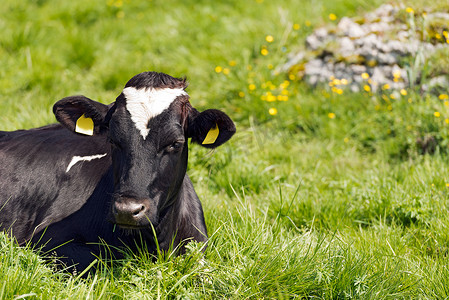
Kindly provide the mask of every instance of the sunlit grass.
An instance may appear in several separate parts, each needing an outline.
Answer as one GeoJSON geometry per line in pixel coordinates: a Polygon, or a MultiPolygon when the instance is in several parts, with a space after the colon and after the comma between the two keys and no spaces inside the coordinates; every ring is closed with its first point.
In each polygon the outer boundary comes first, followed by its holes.
{"type": "MultiPolygon", "coordinates": [[[[368,74],[361,74],[365,88],[357,95],[345,90],[349,78],[330,78],[327,86],[313,88],[304,86],[294,75],[278,73],[278,68],[316,26],[375,8],[377,3],[362,1],[234,1],[209,3],[202,1],[75,1],[56,4],[52,1],[37,0],[24,2],[6,1],[0,9],[4,17],[0,23],[0,123],[2,130],[29,128],[55,122],[51,109],[54,102],[67,95],[82,94],[104,103],[113,102],[129,78],[142,71],[153,70],[188,78],[191,101],[197,109],[222,108],[236,121],[237,133],[227,144],[213,152],[192,144],[188,172],[202,201],[211,238],[205,254],[201,254],[200,245],[193,244],[185,256],[155,260],[147,253],[135,256],[129,254],[125,260],[107,264],[86,280],[54,271],[29,249],[20,248],[0,234],[0,299],[21,298],[191,298],[224,299],[261,298],[322,298],[395,299],[426,298],[443,299],[449,297],[447,256],[449,249],[448,218],[449,168],[447,163],[449,139],[449,99],[447,91],[422,93],[418,86],[396,91],[386,85],[374,94],[368,74]]],[[[422,12],[425,2],[404,3],[416,12],[422,12]]],[[[429,62],[428,69],[447,66],[443,51],[440,63],[429,62]]],[[[432,6],[448,8],[443,0],[432,6]]]]}

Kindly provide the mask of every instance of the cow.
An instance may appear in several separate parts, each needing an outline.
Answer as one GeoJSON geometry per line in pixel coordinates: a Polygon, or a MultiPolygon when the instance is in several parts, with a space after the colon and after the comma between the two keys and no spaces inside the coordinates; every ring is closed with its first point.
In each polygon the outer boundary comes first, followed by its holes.
{"type": "Polygon", "coordinates": [[[143,248],[152,253],[161,250],[177,249],[177,253],[183,253],[187,241],[207,242],[208,237],[201,203],[186,172],[188,160],[188,139],[206,148],[216,148],[230,139],[236,130],[234,123],[224,112],[212,108],[201,112],[192,107],[186,90],[187,82],[185,78],[175,78],[163,73],[143,72],[131,78],[113,104],[105,105],[83,96],[72,96],[64,98],[55,103],[53,110],[58,123],[34,129],[0,133],[0,229],[9,233],[20,245],[28,243],[39,248],[45,253],[56,255],[61,263],[72,270],[84,271],[98,256],[122,257],[123,248],[136,252],[143,248]]]}

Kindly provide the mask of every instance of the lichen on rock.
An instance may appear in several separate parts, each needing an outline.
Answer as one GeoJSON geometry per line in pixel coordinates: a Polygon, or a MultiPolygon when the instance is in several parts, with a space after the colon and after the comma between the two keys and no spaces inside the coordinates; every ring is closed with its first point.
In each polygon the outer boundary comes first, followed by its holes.
{"type": "Polygon", "coordinates": [[[361,91],[367,83],[370,87],[370,92],[376,92],[387,86],[394,90],[399,90],[421,84],[421,89],[429,90],[446,88],[449,81],[449,72],[437,66],[427,72],[423,72],[423,68],[430,68],[425,64],[438,51],[443,51],[442,57],[449,53],[449,38],[447,33],[449,29],[449,12],[410,12],[404,7],[394,6],[390,4],[385,4],[361,17],[344,17],[335,25],[318,28],[306,38],[305,45],[301,51],[290,54],[286,63],[278,70],[292,74],[313,86],[329,83],[333,78],[344,79],[348,83],[341,87],[356,92],[361,91]],[[423,75],[432,77],[423,83],[423,75]],[[368,80],[360,75],[365,73],[369,75],[368,80]]]}

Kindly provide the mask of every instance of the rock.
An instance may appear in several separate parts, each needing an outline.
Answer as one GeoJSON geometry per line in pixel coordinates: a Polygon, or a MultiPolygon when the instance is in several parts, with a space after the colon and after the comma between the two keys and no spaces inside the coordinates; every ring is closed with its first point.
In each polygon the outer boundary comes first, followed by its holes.
{"type": "Polygon", "coordinates": [[[348,57],[354,55],[355,47],[354,43],[352,41],[349,37],[342,37],[339,41],[340,48],[339,49],[340,55],[343,57],[348,57]]]}
{"type": "Polygon", "coordinates": [[[327,37],[327,31],[325,28],[322,28],[318,29],[312,34],[306,38],[306,45],[309,49],[313,50],[317,50],[319,49],[323,46],[325,38],[327,37]]]}
{"type": "Polygon", "coordinates": [[[423,84],[422,88],[424,91],[428,91],[430,92],[435,89],[436,90],[440,89],[443,90],[447,90],[447,88],[449,85],[449,79],[445,76],[439,76],[431,79],[430,79],[428,83],[423,84]]]}
{"type": "Polygon", "coordinates": [[[396,63],[396,57],[391,53],[378,53],[375,59],[376,59],[379,64],[384,65],[390,65],[396,63]]]}
{"type": "MultiPolygon", "coordinates": [[[[354,92],[363,91],[363,85],[367,85],[367,78],[362,78],[363,73],[369,73],[371,89],[374,93],[387,84],[392,94],[400,95],[399,90],[409,86],[408,77],[405,68],[401,66],[407,59],[417,66],[412,78],[419,81],[419,67],[423,64],[426,57],[430,55],[437,49],[449,47],[442,39],[438,44],[434,45],[435,41],[427,42],[427,37],[423,36],[410,27],[399,13],[403,13],[405,9],[388,4],[384,4],[374,11],[356,19],[343,17],[334,28],[324,27],[318,28],[306,38],[306,49],[288,57],[288,61],[281,67],[282,71],[287,72],[295,69],[296,65],[301,64],[299,78],[303,78],[307,82],[312,85],[323,83],[327,84],[330,77],[341,79],[345,78],[349,84],[340,86],[338,88],[347,88],[354,92]]],[[[430,90],[449,86],[449,77],[446,73],[430,80],[423,88],[430,90]]],[[[449,14],[444,12],[428,12],[427,20],[438,19],[449,20],[449,14]]]]}
{"type": "Polygon", "coordinates": [[[359,38],[367,34],[367,32],[358,24],[353,21],[349,18],[347,17],[343,17],[338,24],[338,28],[342,33],[344,35],[351,38],[359,38]]]}
{"type": "Polygon", "coordinates": [[[436,12],[434,13],[428,14],[427,17],[429,19],[439,19],[448,20],[449,22],[449,13],[441,12],[436,12]]]}

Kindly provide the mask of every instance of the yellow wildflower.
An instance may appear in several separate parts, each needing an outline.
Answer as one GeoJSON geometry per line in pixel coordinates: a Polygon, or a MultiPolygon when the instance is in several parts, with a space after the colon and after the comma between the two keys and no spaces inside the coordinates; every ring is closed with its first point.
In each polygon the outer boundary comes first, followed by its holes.
{"type": "Polygon", "coordinates": [[[369,74],[365,72],[361,74],[361,77],[366,80],[367,79],[369,78],[369,74]]]}
{"type": "Polygon", "coordinates": [[[445,106],[449,106],[449,101],[445,101],[444,104],[445,106]]]}
{"type": "Polygon", "coordinates": [[[348,80],[344,78],[342,79],[341,80],[341,84],[346,85],[348,84],[348,80]]]}
{"type": "Polygon", "coordinates": [[[308,20],[306,20],[305,23],[306,26],[309,27],[311,26],[311,22],[308,20]]]}
{"type": "Polygon", "coordinates": [[[440,94],[438,98],[441,100],[444,100],[449,99],[449,95],[445,94],[440,94]]]}
{"type": "Polygon", "coordinates": [[[349,142],[349,138],[347,137],[345,137],[344,140],[345,143],[348,143],[349,142]]]}
{"type": "Polygon", "coordinates": [[[296,23],[293,25],[293,29],[295,30],[299,30],[300,29],[300,25],[296,23]]]}
{"type": "Polygon", "coordinates": [[[237,64],[235,60],[231,60],[230,62],[229,60],[229,65],[232,67],[237,65],[235,64],[237,64]]]}
{"type": "Polygon", "coordinates": [[[333,119],[336,117],[335,113],[330,112],[329,114],[328,112],[328,118],[333,119]]]}
{"type": "Polygon", "coordinates": [[[245,95],[246,94],[242,91],[241,91],[238,93],[239,97],[243,98],[245,95]]]}
{"type": "Polygon", "coordinates": [[[278,111],[276,110],[278,109],[271,107],[273,108],[270,108],[268,112],[269,112],[269,114],[274,116],[275,115],[276,115],[278,111]]]}
{"type": "Polygon", "coordinates": [[[289,74],[288,76],[289,80],[293,80],[292,81],[296,79],[296,76],[293,74],[289,74]]]}
{"type": "Polygon", "coordinates": [[[270,43],[274,41],[274,40],[273,36],[269,35],[267,35],[265,39],[266,41],[270,43]]]}
{"type": "Polygon", "coordinates": [[[254,84],[250,84],[248,87],[250,91],[251,89],[251,91],[256,89],[256,86],[254,84]]]}
{"type": "Polygon", "coordinates": [[[264,49],[261,49],[261,54],[264,56],[268,55],[268,50],[266,48],[262,48],[264,49]]]}
{"type": "Polygon", "coordinates": [[[409,7],[407,7],[406,10],[407,13],[414,14],[414,12],[413,8],[409,7]]]}
{"type": "Polygon", "coordinates": [[[447,124],[449,124],[449,119],[447,117],[445,120],[446,125],[447,124]]]}
{"type": "Polygon", "coordinates": [[[371,87],[368,85],[364,85],[364,89],[366,92],[370,92],[371,91],[371,87]]]}
{"type": "Polygon", "coordinates": [[[337,19],[337,17],[334,13],[330,13],[329,16],[328,16],[331,21],[333,21],[337,19]]]}
{"type": "Polygon", "coordinates": [[[223,69],[221,66],[216,66],[215,69],[216,74],[217,73],[221,73],[223,69]]]}
{"type": "Polygon", "coordinates": [[[228,75],[230,73],[230,69],[228,68],[224,68],[223,70],[223,74],[226,75],[228,75]]]}
{"type": "Polygon", "coordinates": [[[407,95],[407,91],[405,89],[401,89],[400,92],[401,95],[406,96],[407,95]]]}
{"type": "Polygon", "coordinates": [[[390,89],[390,85],[388,84],[384,84],[382,87],[382,89],[386,90],[390,89]]]}
{"type": "Polygon", "coordinates": [[[339,94],[340,96],[343,92],[343,90],[339,88],[335,87],[333,87],[332,90],[333,92],[339,94]]]}
{"type": "Polygon", "coordinates": [[[435,113],[434,111],[434,116],[438,118],[441,116],[440,112],[436,111],[435,113]]]}
{"type": "Polygon", "coordinates": [[[277,97],[276,99],[276,95],[275,97],[271,92],[267,92],[267,99],[265,99],[269,102],[273,102],[276,101],[277,97]]]}
{"type": "Polygon", "coordinates": [[[401,73],[400,70],[395,70],[393,73],[393,77],[396,78],[400,78],[401,77],[401,73]]]}

